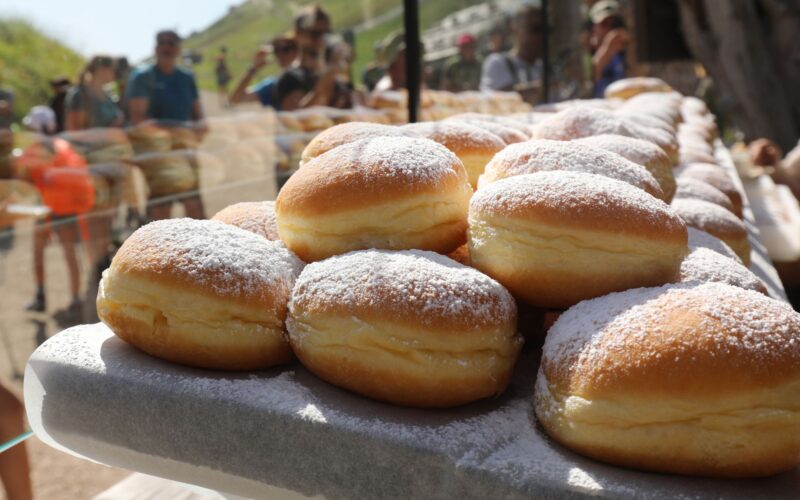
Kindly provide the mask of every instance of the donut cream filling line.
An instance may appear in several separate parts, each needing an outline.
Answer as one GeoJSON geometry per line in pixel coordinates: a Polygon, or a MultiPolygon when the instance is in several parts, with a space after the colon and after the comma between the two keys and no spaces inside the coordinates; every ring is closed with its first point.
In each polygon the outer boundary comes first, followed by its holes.
{"type": "Polygon", "coordinates": [[[536,391],[541,393],[537,400],[545,399],[549,412],[554,412],[571,421],[585,425],[628,429],[640,427],[684,424],[716,431],[740,431],[751,427],[764,428],[782,428],[795,433],[800,432],[800,381],[771,388],[700,400],[659,397],[644,399],[631,396],[630,401],[622,399],[595,399],[572,395],[566,396],[553,387],[543,376],[536,383],[536,391]]]}

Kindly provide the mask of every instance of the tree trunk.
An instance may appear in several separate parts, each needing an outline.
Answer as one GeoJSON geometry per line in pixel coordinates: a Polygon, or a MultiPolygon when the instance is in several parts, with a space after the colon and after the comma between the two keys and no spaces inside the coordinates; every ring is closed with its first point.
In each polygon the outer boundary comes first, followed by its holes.
{"type": "Polygon", "coordinates": [[[787,150],[795,145],[800,134],[800,42],[800,9],[794,0],[680,0],[681,21],[687,44],[694,55],[703,64],[722,92],[734,101],[733,117],[735,124],[751,139],[762,137],[770,138],[787,150]]]}

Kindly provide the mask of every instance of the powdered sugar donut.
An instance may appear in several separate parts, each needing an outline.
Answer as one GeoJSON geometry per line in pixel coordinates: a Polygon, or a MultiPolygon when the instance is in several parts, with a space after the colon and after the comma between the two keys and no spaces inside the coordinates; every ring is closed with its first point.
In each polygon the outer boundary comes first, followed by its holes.
{"type": "Polygon", "coordinates": [[[469,246],[472,265],[501,282],[519,299],[531,305],[549,308],[565,308],[585,299],[632,287],[659,285],[671,281],[677,273],[681,262],[688,251],[686,225],[665,203],[626,183],[594,174],[560,171],[549,171],[506,178],[480,188],[471,199],[469,217],[469,246]]]}
{"type": "Polygon", "coordinates": [[[621,135],[650,141],[661,147],[675,165],[678,158],[678,144],[674,135],[663,130],[642,126],[613,112],[597,108],[581,107],[573,107],[560,112],[536,126],[535,139],[571,140],[594,135],[607,134],[621,135]]]}
{"type": "Polygon", "coordinates": [[[325,129],[310,141],[302,152],[301,160],[303,164],[341,145],[375,137],[418,137],[414,132],[400,127],[367,122],[348,122],[325,129]]]}
{"type": "Polygon", "coordinates": [[[800,463],[800,316],[786,303],[768,298],[763,294],[720,283],[698,285],[683,284],[621,292],[581,303],[563,313],[548,332],[536,385],[535,410],[539,420],[551,438],[580,453],[605,462],[647,470],[705,476],[763,476],[789,469],[800,463]]]}
{"type": "Polygon", "coordinates": [[[406,406],[429,407],[449,407],[502,393],[509,382],[522,341],[516,330],[517,311],[513,298],[499,283],[475,270],[433,252],[364,250],[352,252],[309,265],[300,276],[293,291],[287,323],[290,341],[296,355],[309,370],[328,382],[376,399],[406,406]]]}
{"type": "Polygon", "coordinates": [[[638,94],[646,92],[670,92],[672,89],[668,84],[659,78],[651,77],[631,77],[615,81],[606,88],[604,94],[605,98],[613,98],[628,99],[638,94]]]}
{"type": "Polygon", "coordinates": [[[281,243],[270,241],[258,235],[218,221],[171,219],[151,223],[139,229],[125,241],[101,279],[97,300],[98,316],[119,337],[153,356],[188,365],[207,368],[241,370],[263,368],[287,362],[291,359],[291,352],[284,338],[284,322],[291,290],[304,264],[281,243]]]}
{"type": "Polygon", "coordinates": [[[709,184],[725,194],[729,199],[733,206],[733,212],[738,218],[743,218],[743,197],[739,190],[733,182],[729,173],[717,165],[701,163],[690,163],[692,164],[683,165],[675,170],[675,175],[677,179],[684,178],[692,178],[709,184]]]}
{"type": "Polygon", "coordinates": [[[730,200],[724,193],[713,186],[703,181],[686,176],[678,178],[676,182],[677,188],[675,195],[675,199],[696,199],[710,202],[720,206],[728,210],[733,214],[734,208],[730,200]]]}
{"type": "Polygon", "coordinates": [[[274,201],[264,201],[262,202],[242,202],[231,205],[221,210],[212,217],[212,220],[217,220],[260,235],[269,240],[276,241],[280,239],[278,235],[274,201]]]}
{"type": "Polygon", "coordinates": [[[470,118],[461,118],[451,117],[444,121],[449,121],[471,125],[492,133],[501,138],[507,145],[525,141],[530,138],[529,133],[524,133],[503,123],[493,121],[470,118]]]}
{"type": "Polygon", "coordinates": [[[746,226],[734,215],[729,211],[715,204],[702,200],[675,198],[671,205],[674,211],[685,221],[687,225],[709,233],[723,241],[738,255],[747,267],[750,262],[750,248],[746,226]]]}
{"type": "Polygon", "coordinates": [[[463,163],[468,175],[470,183],[475,189],[479,177],[492,157],[506,147],[505,142],[495,134],[471,124],[454,121],[441,121],[439,122],[423,122],[406,125],[404,128],[444,146],[455,154],[463,163]]]}
{"type": "Polygon", "coordinates": [[[472,189],[461,161],[444,146],[423,138],[393,137],[377,137],[340,146],[310,161],[297,171],[282,188],[276,200],[277,223],[281,240],[304,261],[309,262],[357,249],[375,248],[398,249],[421,249],[448,253],[466,242],[466,213],[472,189]]]}
{"type": "Polygon", "coordinates": [[[768,294],[766,286],[756,275],[740,263],[713,250],[705,248],[696,248],[691,251],[681,264],[680,273],[677,283],[700,283],[715,282],[724,283],[744,289],[756,291],[764,294],[768,294]]]}
{"type": "Polygon", "coordinates": [[[675,193],[676,185],[670,158],[661,148],[649,141],[618,135],[606,134],[575,139],[573,142],[598,148],[615,153],[634,163],[644,166],[656,179],[664,193],[664,198],[667,202],[672,199],[675,193]]]}
{"type": "Polygon", "coordinates": [[[514,176],[539,172],[560,170],[567,171],[591,173],[626,182],[660,199],[667,199],[657,181],[644,167],[629,161],[617,154],[596,147],[565,141],[533,140],[508,146],[494,157],[486,167],[486,171],[479,181],[479,186],[484,186],[501,179],[514,176]]]}
{"type": "Polygon", "coordinates": [[[742,261],[736,253],[723,241],[707,232],[689,226],[687,227],[688,235],[688,245],[690,251],[700,248],[705,248],[716,252],[735,261],[736,262],[742,264],[742,261]]]}

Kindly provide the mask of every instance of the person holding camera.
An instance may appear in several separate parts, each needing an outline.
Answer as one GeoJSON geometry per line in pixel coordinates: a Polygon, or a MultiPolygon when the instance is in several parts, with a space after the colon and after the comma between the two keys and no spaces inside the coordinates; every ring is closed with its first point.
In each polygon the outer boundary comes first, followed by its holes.
{"type": "Polygon", "coordinates": [[[615,81],[625,78],[626,74],[626,50],[630,42],[630,36],[625,28],[618,3],[613,0],[601,0],[592,6],[589,12],[589,17],[593,25],[592,44],[596,49],[592,57],[595,84],[594,97],[603,98],[606,87],[615,81]]]}
{"type": "Polygon", "coordinates": [[[272,56],[278,64],[281,71],[286,70],[297,59],[298,47],[293,35],[276,37],[270,45],[260,47],[254,56],[251,65],[236,87],[234,91],[229,97],[229,102],[233,104],[248,102],[259,102],[265,107],[269,106],[279,108],[278,104],[275,99],[276,85],[279,76],[272,75],[265,78],[252,87],[249,86],[253,78],[260,69],[270,64],[272,56]]]}
{"type": "Polygon", "coordinates": [[[346,108],[353,106],[352,90],[343,80],[347,76],[352,53],[346,43],[327,44],[331,29],[330,16],[318,5],[312,5],[303,9],[295,20],[295,31],[299,54],[297,61],[283,72],[276,83],[275,100],[280,110],[289,111],[314,106],[328,106],[346,108]]]}

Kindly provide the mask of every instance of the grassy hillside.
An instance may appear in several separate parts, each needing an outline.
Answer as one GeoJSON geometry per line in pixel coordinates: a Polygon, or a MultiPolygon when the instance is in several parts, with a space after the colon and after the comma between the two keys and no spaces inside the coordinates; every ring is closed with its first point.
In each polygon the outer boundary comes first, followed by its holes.
{"type": "Polygon", "coordinates": [[[49,82],[52,78],[63,74],[74,80],[84,64],[83,58],[74,51],[44,35],[27,22],[15,19],[0,19],[0,77],[2,77],[2,85],[12,88],[15,93],[14,113],[20,120],[34,104],[46,104],[51,94],[49,82]]]}
{"type": "MultiPolygon", "coordinates": [[[[322,0],[318,2],[290,0],[247,0],[209,27],[192,35],[185,41],[184,46],[203,54],[203,62],[194,68],[201,88],[215,89],[214,61],[222,45],[228,48],[228,64],[237,82],[249,64],[252,56],[258,46],[278,34],[285,33],[291,29],[294,15],[302,6],[311,3],[320,3],[330,14],[333,21],[333,29],[338,32],[348,28],[356,28],[356,58],[353,75],[358,79],[362,69],[373,57],[373,44],[394,31],[402,29],[402,12],[399,8],[403,3],[399,0],[322,0]],[[367,27],[362,23],[381,15],[381,22],[367,27]]],[[[423,31],[446,15],[461,8],[481,2],[480,0],[422,0],[420,8],[420,18],[423,31]]],[[[263,77],[278,71],[275,66],[263,69],[259,77],[263,77]]]]}

